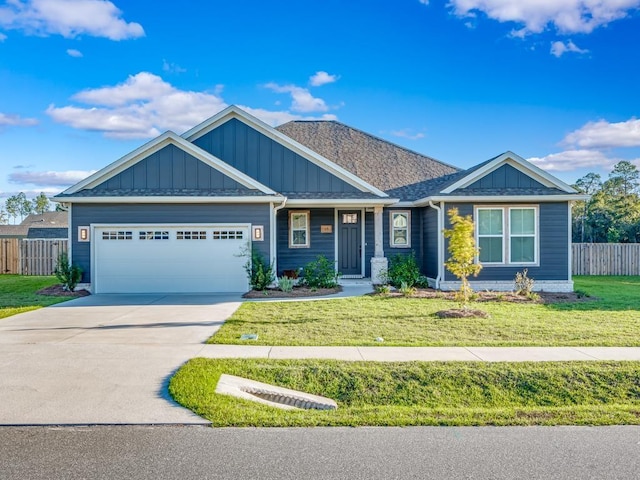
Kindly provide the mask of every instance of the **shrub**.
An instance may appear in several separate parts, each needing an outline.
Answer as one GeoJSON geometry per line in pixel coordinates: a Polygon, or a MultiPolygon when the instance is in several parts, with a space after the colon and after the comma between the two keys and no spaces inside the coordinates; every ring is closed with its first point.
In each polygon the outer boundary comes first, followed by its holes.
{"type": "Polygon", "coordinates": [[[283,276],[278,279],[278,288],[282,291],[287,293],[292,291],[295,281],[295,279],[285,276],[283,276]]]}
{"type": "Polygon", "coordinates": [[[64,289],[73,292],[81,279],[82,273],[82,269],[76,265],[72,265],[69,260],[67,253],[63,252],[58,257],[56,266],[54,270],[55,275],[62,284],[64,289]]]}
{"type": "Polygon", "coordinates": [[[421,275],[416,261],[414,252],[412,251],[410,255],[397,254],[390,257],[389,260],[389,267],[387,273],[389,283],[398,289],[405,282],[409,287],[413,287],[418,281],[421,275]]]}
{"type": "Polygon", "coordinates": [[[266,290],[274,281],[275,277],[273,266],[267,262],[261,253],[254,247],[252,247],[250,258],[245,265],[245,270],[248,276],[251,288],[260,291],[266,290]]]}
{"type": "Polygon", "coordinates": [[[376,285],[375,290],[377,294],[383,295],[387,295],[391,292],[391,288],[390,285],[386,284],[382,284],[380,285],[376,285]]]}
{"type": "Polygon", "coordinates": [[[515,292],[516,294],[529,297],[532,292],[535,281],[527,276],[528,270],[529,269],[525,269],[521,272],[517,272],[515,276],[515,292]]]}
{"type": "Polygon", "coordinates": [[[399,290],[402,295],[406,297],[410,297],[414,295],[416,292],[416,288],[412,286],[409,286],[407,283],[403,282],[400,287],[399,290]]]}
{"type": "Polygon", "coordinates": [[[321,254],[315,258],[317,259],[306,264],[302,272],[302,283],[311,288],[332,288],[338,286],[338,274],[336,273],[334,263],[321,254]]]}

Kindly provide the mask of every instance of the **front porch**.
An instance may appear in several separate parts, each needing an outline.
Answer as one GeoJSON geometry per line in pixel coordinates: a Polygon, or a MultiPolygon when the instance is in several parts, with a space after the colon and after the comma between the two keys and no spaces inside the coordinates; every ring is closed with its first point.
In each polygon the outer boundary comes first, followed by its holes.
{"type": "Polygon", "coordinates": [[[368,279],[369,283],[381,283],[388,266],[384,251],[383,214],[383,206],[353,205],[319,207],[312,204],[296,204],[280,209],[274,209],[275,222],[273,249],[275,254],[273,259],[277,275],[282,276],[287,271],[297,271],[321,255],[333,261],[343,281],[368,279]]]}

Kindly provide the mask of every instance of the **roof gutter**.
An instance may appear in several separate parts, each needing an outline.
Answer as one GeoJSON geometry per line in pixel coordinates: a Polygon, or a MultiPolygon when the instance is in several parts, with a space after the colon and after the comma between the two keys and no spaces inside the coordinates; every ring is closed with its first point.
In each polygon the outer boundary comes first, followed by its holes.
{"type": "Polygon", "coordinates": [[[281,204],[277,206],[273,206],[270,221],[271,247],[272,256],[273,262],[272,260],[273,269],[277,277],[277,231],[277,213],[284,208],[287,202],[287,198],[286,196],[282,198],[281,204]]]}

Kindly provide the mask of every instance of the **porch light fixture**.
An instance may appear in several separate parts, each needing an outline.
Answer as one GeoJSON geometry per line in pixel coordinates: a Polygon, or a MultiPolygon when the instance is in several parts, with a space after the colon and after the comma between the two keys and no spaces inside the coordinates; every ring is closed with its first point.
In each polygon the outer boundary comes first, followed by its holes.
{"type": "Polygon", "coordinates": [[[255,241],[264,241],[264,226],[258,225],[252,227],[252,240],[255,241]]]}
{"type": "Polygon", "coordinates": [[[78,241],[81,242],[89,242],[90,240],[90,227],[86,226],[79,226],[78,229],[78,241]]]}

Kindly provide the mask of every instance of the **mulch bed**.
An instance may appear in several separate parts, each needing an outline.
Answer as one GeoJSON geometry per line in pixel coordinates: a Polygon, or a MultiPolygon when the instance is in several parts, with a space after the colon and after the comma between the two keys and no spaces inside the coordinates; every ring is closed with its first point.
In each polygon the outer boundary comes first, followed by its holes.
{"type": "Polygon", "coordinates": [[[291,292],[284,292],[278,289],[268,289],[261,291],[252,290],[244,294],[243,298],[255,299],[258,298],[290,298],[307,297],[331,295],[342,291],[342,287],[339,286],[334,288],[321,288],[313,289],[306,287],[299,287],[295,286],[291,292]]]}
{"type": "MultiPolygon", "coordinates": [[[[495,302],[518,303],[537,303],[546,304],[569,303],[595,301],[595,297],[580,296],[575,293],[564,293],[536,292],[539,298],[531,299],[522,295],[518,295],[513,292],[476,291],[477,298],[473,301],[478,302],[495,302]]],[[[454,301],[456,292],[452,291],[445,292],[428,288],[423,289],[418,289],[410,298],[420,298],[445,299],[454,301]]],[[[393,291],[387,294],[372,293],[371,295],[391,297],[403,297],[403,294],[398,291],[393,291]]]]}
{"type": "Polygon", "coordinates": [[[489,318],[490,316],[488,313],[481,310],[473,309],[450,309],[436,312],[435,315],[440,318],[489,318]]]}
{"type": "Polygon", "coordinates": [[[90,292],[84,289],[75,290],[73,292],[63,289],[62,285],[52,285],[54,286],[47,287],[36,292],[36,294],[40,295],[51,296],[74,297],[82,297],[90,295],[90,292]]]}

